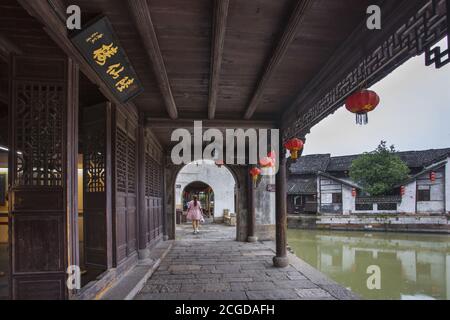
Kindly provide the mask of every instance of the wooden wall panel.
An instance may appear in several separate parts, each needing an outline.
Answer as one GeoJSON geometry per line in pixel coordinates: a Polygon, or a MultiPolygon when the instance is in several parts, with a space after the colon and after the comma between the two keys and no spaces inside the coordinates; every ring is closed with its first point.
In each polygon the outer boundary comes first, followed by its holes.
{"type": "Polygon", "coordinates": [[[11,191],[10,217],[12,274],[12,299],[64,299],[68,294],[65,283],[67,263],[67,241],[66,184],[70,179],[67,167],[67,152],[70,147],[66,140],[68,123],[67,112],[68,101],[67,94],[73,89],[67,75],[70,64],[65,59],[52,59],[36,57],[14,57],[11,62],[12,69],[11,85],[12,104],[10,108],[10,145],[11,173],[10,177],[11,191]]]}
{"type": "Polygon", "coordinates": [[[115,201],[115,232],[116,254],[116,266],[124,262],[129,258],[137,254],[138,242],[137,192],[138,190],[137,181],[137,115],[125,106],[116,106],[115,111],[115,141],[114,145],[115,167],[115,193],[114,197],[115,201]]]}
{"type": "Polygon", "coordinates": [[[147,224],[148,224],[146,240],[147,240],[147,245],[151,245],[161,239],[163,235],[163,192],[163,153],[156,143],[153,137],[149,133],[145,137],[145,209],[147,224]]]}

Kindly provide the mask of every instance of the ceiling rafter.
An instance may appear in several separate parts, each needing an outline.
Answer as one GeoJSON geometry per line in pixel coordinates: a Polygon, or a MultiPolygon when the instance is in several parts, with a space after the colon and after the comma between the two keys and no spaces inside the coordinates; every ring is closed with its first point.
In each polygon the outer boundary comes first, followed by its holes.
{"type": "MultiPolygon", "coordinates": [[[[272,121],[256,120],[202,120],[202,127],[205,128],[228,129],[247,129],[251,128],[260,129],[275,129],[278,127],[277,124],[272,121]]],[[[201,121],[199,120],[195,120],[181,119],[175,120],[164,118],[150,118],[152,117],[146,119],[146,126],[152,129],[177,128],[190,128],[194,126],[194,121],[201,121]]]]}
{"type": "Polygon", "coordinates": [[[219,92],[219,84],[223,57],[223,53],[225,38],[229,4],[229,0],[215,0],[214,3],[213,31],[212,38],[211,70],[209,93],[208,110],[208,119],[215,119],[218,94],[219,92]]]}
{"type": "Polygon", "coordinates": [[[383,20],[383,32],[374,33],[366,27],[366,20],[361,21],[358,25],[342,44],[337,48],[328,61],[296,96],[293,101],[283,112],[280,119],[281,125],[285,132],[291,131],[286,136],[299,135],[303,136],[309,133],[311,128],[325,117],[335,112],[343,103],[345,95],[333,95],[338,98],[333,104],[330,100],[326,103],[327,111],[318,113],[320,100],[327,96],[331,97],[331,93],[337,86],[343,89],[350,87],[351,91],[363,84],[367,86],[382,79],[399,65],[411,57],[406,54],[411,51],[403,48],[408,42],[402,42],[403,58],[401,54],[395,53],[396,59],[383,57],[382,52],[391,53],[396,52],[391,47],[381,50],[383,42],[393,36],[408,38],[398,32],[399,27],[406,32],[415,33],[415,29],[404,28],[405,21],[419,11],[423,11],[424,5],[432,3],[425,0],[413,2],[408,0],[394,1],[379,0],[378,5],[382,8],[383,20]],[[378,64],[372,63],[371,69],[375,67],[375,75],[371,75],[370,79],[365,78],[352,83],[360,73],[357,69],[361,67],[364,60],[371,56],[375,56],[382,62],[387,64],[381,68],[378,64]],[[316,109],[317,115],[307,123],[300,124],[299,118],[307,114],[316,109]],[[352,85],[338,84],[345,79],[352,85]],[[391,63],[390,69],[385,67],[391,63]],[[354,47],[359,47],[356,51],[354,47]]]}
{"type": "Polygon", "coordinates": [[[164,61],[160,48],[148,5],[147,0],[128,0],[128,4],[133,20],[142,40],[142,43],[151,62],[157,82],[165,103],[166,109],[171,119],[178,119],[178,112],[172,92],[164,61]]]}
{"type": "Polygon", "coordinates": [[[297,35],[298,27],[303,20],[305,13],[313,2],[310,0],[298,0],[295,8],[289,19],[289,20],[277,45],[273,52],[269,61],[265,67],[261,76],[259,79],[256,89],[251,99],[244,116],[245,119],[251,119],[253,116],[263,96],[264,91],[269,81],[272,77],[277,67],[281,62],[286,54],[290,45],[297,35]]]}

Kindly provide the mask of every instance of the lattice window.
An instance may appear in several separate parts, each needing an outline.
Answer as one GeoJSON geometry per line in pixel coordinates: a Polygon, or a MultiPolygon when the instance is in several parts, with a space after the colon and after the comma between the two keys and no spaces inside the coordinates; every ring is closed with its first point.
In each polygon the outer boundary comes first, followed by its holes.
{"type": "Polygon", "coordinates": [[[146,192],[146,196],[151,197],[156,197],[161,198],[163,193],[163,171],[162,166],[157,163],[149,154],[146,154],[145,159],[146,163],[145,180],[146,192]]]}
{"type": "Polygon", "coordinates": [[[105,133],[104,126],[100,125],[92,130],[86,130],[89,132],[84,135],[83,145],[84,155],[83,159],[84,167],[84,190],[91,193],[98,192],[106,192],[106,159],[104,149],[105,151],[105,133]]]}
{"type": "Polygon", "coordinates": [[[127,181],[128,191],[130,193],[135,193],[136,191],[136,170],[135,172],[136,164],[136,142],[132,140],[132,139],[128,137],[128,154],[127,152],[128,158],[128,166],[127,171],[128,177],[127,181]]]}
{"type": "Polygon", "coordinates": [[[27,186],[62,186],[63,169],[62,160],[63,156],[63,118],[65,103],[65,94],[64,87],[59,84],[52,84],[25,82],[17,84],[16,98],[16,104],[14,110],[15,143],[17,152],[16,157],[16,184],[27,186]]]}
{"type": "Polygon", "coordinates": [[[397,203],[379,203],[378,206],[378,210],[383,211],[396,211],[397,209],[397,203]]]}
{"type": "Polygon", "coordinates": [[[118,128],[116,136],[116,164],[117,186],[117,190],[120,192],[127,192],[127,136],[125,132],[118,128]]]}
{"type": "Polygon", "coordinates": [[[130,137],[121,129],[117,127],[116,144],[116,163],[117,185],[117,190],[120,192],[136,193],[136,142],[130,137]]]}
{"type": "Polygon", "coordinates": [[[150,190],[152,183],[151,170],[149,170],[149,164],[151,160],[150,156],[146,153],[145,156],[145,194],[148,198],[151,194],[151,190],[150,190]]]}

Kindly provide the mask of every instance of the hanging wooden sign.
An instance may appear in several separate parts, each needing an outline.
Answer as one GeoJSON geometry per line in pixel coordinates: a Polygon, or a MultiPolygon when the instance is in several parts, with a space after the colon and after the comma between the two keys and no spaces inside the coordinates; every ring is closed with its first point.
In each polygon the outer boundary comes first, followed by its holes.
{"type": "Polygon", "coordinates": [[[93,68],[116,97],[123,103],[127,102],[142,92],[143,88],[141,83],[124,50],[115,34],[111,24],[107,17],[102,17],[87,25],[83,30],[73,35],[70,39],[86,60],[93,68]]]}

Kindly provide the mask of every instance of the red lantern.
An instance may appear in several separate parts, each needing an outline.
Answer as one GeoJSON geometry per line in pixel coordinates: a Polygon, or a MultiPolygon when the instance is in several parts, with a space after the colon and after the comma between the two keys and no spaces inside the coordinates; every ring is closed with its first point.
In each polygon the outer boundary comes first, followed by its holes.
{"type": "Polygon", "coordinates": [[[297,138],[295,138],[288,141],[284,144],[284,147],[290,151],[291,155],[291,159],[294,160],[298,159],[298,152],[303,149],[304,145],[304,142],[301,140],[297,138]]]}
{"type": "Polygon", "coordinates": [[[357,192],[356,188],[352,188],[352,197],[356,197],[357,196],[357,192]]]}
{"type": "Polygon", "coordinates": [[[406,190],[405,186],[401,186],[400,191],[401,196],[404,196],[406,192],[406,190]]]}
{"type": "Polygon", "coordinates": [[[363,89],[365,90],[359,90],[354,93],[347,98],[345,103],[347,110],[351,112],[356,114],[356,123],[360,125],[368,123],[368,113],[374,110],[380,103],[380,99],[378,95],[373,91],[363,89]]]}
{"type": "Polygon", "coordinates": [[[256,187],[256,183],[261,173],[261,171],[258,167],[254,167],[250,170],[250,174],[252,178],[254,184],[256,187]]]}
{"type": "Polygon", "coordinates": [[[431,172],[430,175],[430,180],[431,182],[435,182],[436,180],[436,173],[435,172],[431,172]]]}
{"type": "Polygon", "coordinates": [[[276,159],[276,155],[274,151],[270,151],[272,152],[269,152],[267,157],[264,157],[260,159],[259,163],[262,168],[270,168],[275,167],[276,159]]]}
{"type": "Polygon", "coordinates": [[[265,157],[261,158],[259,162],[261,167],[266,168],[270,168],[274,166],[274,163],[272,158],[268,157],[265,157]]]}

